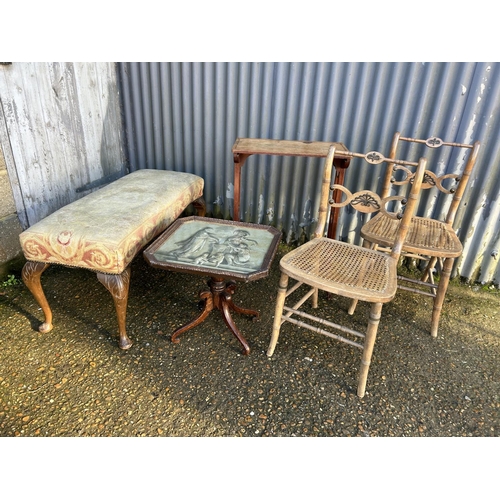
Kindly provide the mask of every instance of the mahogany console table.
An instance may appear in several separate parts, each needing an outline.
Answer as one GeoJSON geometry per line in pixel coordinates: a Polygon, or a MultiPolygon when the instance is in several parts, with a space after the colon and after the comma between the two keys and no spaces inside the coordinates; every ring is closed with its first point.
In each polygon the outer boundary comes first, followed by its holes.
{"type": "MultiPolygon", "coordinates": [[[[333,142],[309,141],[279,140],[267,139],[237,138],[232,148],[234,163],[234,192],[233,217],[235,221],[240,221],[241,170],[248,157],[254,154],[279,155],[283,156],[326,157],[330,147],[333,143],[336,148],[334,161],[335,171],[335,176],[334,183],[343,185],[344,181],[345,169],[349,167],[350,157],[342,157],[342,151],[349,151],[343,143],[333,142]]],[[[338,219],[338,209],[332,208],[330,214],[328,233],[328,237],[335,239],[338,219]]],[[[342,193],[337,190],[335,197],[340,197],[342,193]]],[[[341,199],[335,199],[337,203],[341,199]]]]}

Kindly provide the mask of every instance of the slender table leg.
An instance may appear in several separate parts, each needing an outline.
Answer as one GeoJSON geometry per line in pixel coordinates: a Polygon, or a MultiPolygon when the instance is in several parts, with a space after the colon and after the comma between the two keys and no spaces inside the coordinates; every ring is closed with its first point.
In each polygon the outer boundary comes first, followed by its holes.
{"type": "Polygon", "coordinates": [[[259,312],[251,309],[248,309],[237,306],[232,300],[232,296],[236,290],[236,283],[233,281],[229,281],[226,285],[224,299],[227,303],[230,309],[240,314],[242,314],[254,316],[254,320],[258,319],[260,315],[259,312]]]}
{"type": "Polygon", "coordinates": [[[221,304],[222,308],[221,309],[223,316],[225,322],[234,335],[244,348],[244,354],[247,355],[250,353],[250,348],[246,340],[241,333],[235,324],[230,313],[228,304],[226,300],[223,300],[221,304]]]}
{"type": "Polygon", "coordinates": [[[240,209],[241,183],[241,169],[244,164],[246,160],[250,155],[246,154],[240,154],[238,153],[233,155],[234,165],[234,189],[233,212],[233,221],[240,221],[239,215],[240,209]]]}

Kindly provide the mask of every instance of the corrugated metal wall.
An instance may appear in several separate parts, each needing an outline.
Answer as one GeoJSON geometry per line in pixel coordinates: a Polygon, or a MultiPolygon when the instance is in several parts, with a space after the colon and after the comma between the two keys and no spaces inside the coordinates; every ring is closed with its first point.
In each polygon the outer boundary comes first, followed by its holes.
{"type": "MultiPolygon", "coordinates": [[[[213,216],[232,217],[233,187],[233,161],[231,149],[236,137],[331,141],[343,142],[351,151],[362,152],[377,150],[387,155],[393,133],[399,130],[403,135],[424,138],[436,135],[446,141],[468,143],[482,141],[482,149],[456,221],[456,229],[465,247],[457,272],[463,277],[485,281],[500,281],[499,251],[500,247],[500,161],[499,145],[500,63],[180,63],[119,63],[130,169],[163,168],[197,173],[206,179],[206,201],[213,216]]],[[[242,220],[270,224],[283,229],[289,242],[307,236],[317,211],[316,198],[322,161],[305,158],[251,156],[242,172],[242,220]]],[[[366,187],[378,189],[382,172],[375,167],[360,166],[355,159],[346,174],[346,185],[352,192],[366,187]]],[[[433,170],[450,173],[463,161],[463,150],[451,156],[444,150],[420,152],[412,145],[403,153],[408,159],[426,154],[433,170]]],[[[345,211],[340,220],[340,234],[343,239],[356,242],[361,222],[345,211]]],[[[418,213],[437,217],[445,213],[446,208],[433,194],[425,193],[418,213]]]]}
{"type": "Polygon", "coordinates": [[[14,63],[0,67],[0,142],[4,155],[20,222],[26,228],[63,206],[87,194],[104,183],[122,176],[126,171],[124,136],[115,63],[14,63]]]}

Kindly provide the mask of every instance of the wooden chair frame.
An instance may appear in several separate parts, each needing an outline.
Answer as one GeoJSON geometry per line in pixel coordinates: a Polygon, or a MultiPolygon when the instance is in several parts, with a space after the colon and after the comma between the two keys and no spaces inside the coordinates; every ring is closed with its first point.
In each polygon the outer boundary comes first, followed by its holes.
{"type": "MultiPolygon", "coordinates": [[[[435,136],[426,140],[403,137],[397,131],[393,138],[389,158],[396,158],[398,147],[401,141],[422,144],[429,148],[452,147],[465,148],[470,150],[465,166],[460,174],[445,174],[438,177],[431,171],[425,171],[422,189],[436,188],[444,195],[453,195],[445,220],[439,221],[431,218],[413,217],[407,240],[403,246],[402,256],[427,262],[421,279],[417,280],[399,275],[400,282],[411,283],[413,286],[397,285],[400,289],[432,297],[433,301],[433,309],[431,323],[431,337],[437,337],[439,321],[454,262],[462,254],[463,248],[453,228],[453,224],[466,187],[477,159],[480,143],[468,144],[445,142],[435,136]],[[440,268],[440,279],[438,284],[435,283],[434,276],[437,262],[440,268]],[[449,179],[454,179],[456,187],[446,188],[443,183],[449,179]]],[[[362,227],[363,246],[389,252],[388,244],[392,237],[393,229],[381,223],[380,217],[374,217],[362,227]]],[[[382,199],[390,195],[392,186],[400,186],[411,181],[408,177],[399,182],[394,178],[392,166],[389,162],[385,173],[381,195],[382,199]]],[[[353,302],[349,310],[351,315],[357,304],[353,302]]]]}
{"type": "MultiPolygon", "coordinates": [[[[392,300],[397,290],[397,264],[410,221],[416,207],[427,160],[422,158],[416,163],[390,159],[393,165],[417,167],[416,172],[410,175],[413,181],[408,199],[403,201],[405,207],[403,215],[390,213],[385,210],[385,205],[389,202],[403,197],[391,197],[383,200],[370,191],[362,191],[352,194],[344,186],[334,184],[332,188],[342,190],[348,198],[343,202],[334,202],[337,196],[330,197],[330,180],[335,149],[332,145],[326,159],[323,174],[318,222],[312,239],[284,256],[280,262],[281,275],[278,292],[272,333],[267,356],[273,355],[279,336],[281,325],[286,321],[356,347],[363,351],[359,373],[357,393],[359,397],[364,397],[369,368],[373,351],[383,304],[392,300]],[[363,212],[374,212],[380,210],[386,217],[400,221],[394,244],[389,254],[324,237],[328,206],[339,207],[348,205],[363,212]],[[357,300],[363,300],[372,304],[366,332],[362,333],[311,314],[298,310],[312,297],[312,308],[318,308],[318,289],[357,300]],[[309,289],[292,307],[284,306],[287,298],[302,286],[306,285],[309,289]],[[355,340],[330,332],[327,327],[352,336],[355,340]],[[297,282],[288,289],[289,278],[297,282]],[[349,277],[345,270],[346,266],[352,273],[349,277]]],[[[389,160],[377,152],[362,154],[342,151],[343,156],[364,158],[368,163],[375,165],[389,160]]]]}

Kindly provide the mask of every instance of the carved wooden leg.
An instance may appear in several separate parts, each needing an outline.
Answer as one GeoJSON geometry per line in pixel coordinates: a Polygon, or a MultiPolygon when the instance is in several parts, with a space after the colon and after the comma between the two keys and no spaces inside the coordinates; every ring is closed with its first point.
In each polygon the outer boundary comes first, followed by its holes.
{"type": "Polygon", "coordinates": [[[244,338],[234,322],[230,313],[229,306],[226,300],[222,300],[221,305],[221,311],[225,322],[233,334],[241,344],[244,349],[243,354],[247,356],[250,352],[250,348],[245,338],[244,338]]]}
{"type": "Polygon", "coordinates": [[[128,349],[132,346],[132,342],[126,332],[126,312],[130,279],[130,268],[128,267],[120,274],[111,274],[97,273],[97,278],[110,292],[113,298],[116,310],[120,338],[119,343],[120,349],[128,349]]]}
{"type": "Polygon", "coordinates": [[[249,315],[254,317],[253,319],[255,320],[259,318],[260,314],[258,311],[241,307],[235,304],[232,300],[232,296],[236,290],[236,282],[230,281],[226,283],[225,291],[222,295],[224,302],[226,302],[229,307],[229,309],[243,315],[249,315]]]}
{"type": "Polygon", "coordinates": [[[371,307],[362,356],[358,381],[358,386],[357,393],[360,398],[364,397],[369,368],[374,347],[383,304],[381,303],[373,303],[371,307]]]}
{"type": "Polygon", "coordinates": [[[208,291],[201,291],[199,295],[204,303],[204,307],[201,313],[195,319],[184,325],[175,330],[172,335],[171,340],[174,343],[179,343],[180,341],[178,338],[181,334],[190,329],[193,328],[201,323],[207,318],[209,314],[214,308],[214,304],[212,292],[208,291]]]}
{"type": "Polygon", "coordinates": [[[27,287],[31,292],[39,305],[41,307],[45,317],[43,324],[39,326],[39,332],[46,333],[53,329],[52,321],[52,312],[42,288],[40,278],[42,273],[48,268],[50,264],[46,263],[27,261],[22,270],[22,278],[27,287]]]}
{"type": "Polygon", "coordinates": [[[434,301],[431,324],[431,337],[437,337],[439,321],[444,301],[450,278],[452,268],[454,262],[454,258],[445,258],[443,268],[442,270],[439,283],[434,301]]]}
{"type": "Polygon", "coordinates": [[[196,211],[198,217],[205,217],[206,213],[206,203],[203,197],[200,197],[192,202],[192,204],[196,211]]]}
{"type": "Polygon", "coordinates": [[[281,273],[277,298],[276,303],[275,313],[272,334],[269,346],[268,345],[267,356],[270,357],[273,355],[278,339],[280,331],[282,314],[283,314],[283,309],[285,302],[287,289],[289,278],[285,273],[281,273]]]}

